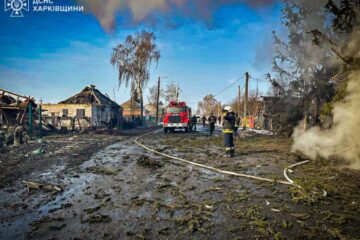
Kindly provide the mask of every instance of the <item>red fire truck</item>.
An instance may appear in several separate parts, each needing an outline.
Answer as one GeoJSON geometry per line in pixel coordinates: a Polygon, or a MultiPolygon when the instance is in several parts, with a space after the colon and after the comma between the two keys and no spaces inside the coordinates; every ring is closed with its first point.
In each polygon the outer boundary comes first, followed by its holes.
{"type": "Polygon", "coordinates": [[[168,131],[172,132],[176,129],[184,129],[185,131],[186,132],[191,131],[191,108],[187,106],[185,102],[179,102],[171,101],[168,106],[164,109],[163,124],[163,128],[165,133],[169,132],[168,131]]]}

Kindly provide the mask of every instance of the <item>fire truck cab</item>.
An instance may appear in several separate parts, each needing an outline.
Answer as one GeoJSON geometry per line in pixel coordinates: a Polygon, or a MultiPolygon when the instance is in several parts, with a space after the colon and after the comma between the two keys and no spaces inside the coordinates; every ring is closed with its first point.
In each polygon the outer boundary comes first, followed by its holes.
{"type": "Polygon", "coordinates": [[[188,107],[185,102],[177,102],[171,101],[167,107],[166,106],[164,110],[163,123],[163,128],[165,133],[169,132],[168,131],[172,132],[176,129],[184,129],[185,131],[186,132],[191,131],[191,108],[188,107]]]}

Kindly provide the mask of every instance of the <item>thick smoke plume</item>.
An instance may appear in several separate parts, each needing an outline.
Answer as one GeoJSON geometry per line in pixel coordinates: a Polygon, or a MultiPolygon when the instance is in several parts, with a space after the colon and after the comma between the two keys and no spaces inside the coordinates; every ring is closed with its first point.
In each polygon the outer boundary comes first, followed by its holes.
{"type": "Polygon", "coordinates": [[[117,14],[121,13],[122,17],[128,17],[126,20],[134,24],[144,23],[152,21],[150,17],[155,17],[159,15],[173,15],[200,20],[207,21],[205,22],[211,21],[212,15],[215,10],[225,5],[234,4],[245,4],[255,8],[261,7],[273,4],[277,0],[105,0],[101,1],[97,0],[77,0],[78,3],[85,6],[86,11],[93,13],[99,21],[101,25],[106,31],[112,31],[115,27],[117,14]],[[130,16],[126,13],[130,11],[130,16]]]}
{"type": "MultiPolygon", "coordinates": [[[[319,156],[327,159],[331,157],[337,157],[345,160],[347,165],[351,168],[360,170],[360,73],[359,66],[353,66],[354,68],[352,72],[348,77],[347,96],[341,101],[334,105],[333,116],[333,127],[329,129],[321,129],[318,127],[311,128],[305,132],[301,125],[296,128],[292,138],[294,138],[293,151],[300,151],[312,159],[315,159],[319,156]]],[[[347,55],[351,56],[355,59],[360,59],[360,32],[358,28],[352,36],[350,41],[347,45],[347,55]]],[[[355,62],[354,64],[359,64],[355,62]]]]}

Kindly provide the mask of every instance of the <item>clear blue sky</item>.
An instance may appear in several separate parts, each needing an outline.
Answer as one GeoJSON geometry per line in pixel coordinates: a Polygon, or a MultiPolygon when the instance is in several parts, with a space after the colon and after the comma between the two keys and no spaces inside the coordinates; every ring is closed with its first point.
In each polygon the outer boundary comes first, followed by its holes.
{"type": "MultiPolygon", "coordinates": [[[[151,70],[151,80],[148,87],[154,85],[158,76],[167,76],[163,83],[170,80],[179,84],[182,90],[182,99],[195,106],[202,97],[210,93],[217,93],[248,71],[252,76],[263,78],[264,74],[271,71],[271,30],[281,30],[281,5],[271,4],[256,9],[238,2],[230,5],[220,5],[212,9],[210,21],[194,15],[168,12],[164,15],[160,12],[155,13],[158,21],[144,20],[138,23],[132,21],[126,9],[116,12],[116,28],[111,31],[105,30],[91,11],[70,13],[58,12],[23,12],[24,18],[9,18],[10,12],[0,11],[0,87],[22,94],[34,96],[37,100],[42,99],[46,102],[58,102],[78,92],[86,85],[93,84],[113,98],[113,89],[115,89],[117,102],[121,103],[129,98],[129,91],[123,87],[118,89],[117,74],[109,62],[112,49],[116,44],[123,41],[126,35],[143,29],[154,31],[157,37],[157,43],[162,55],[158,67],[151,70]]],[[[217,97],[224,103],[235,97],[237,91],[235,87],[217,97]]],[[[52,0],[58,4],[76,5],[76,2],[68,0],[52,0]]],[[[259,86],[264,94],[269,86],[264,82],[259,82],[259,86]]],[[[250,89],[256,88],[256,81],[250,83],[250,89]]]]}

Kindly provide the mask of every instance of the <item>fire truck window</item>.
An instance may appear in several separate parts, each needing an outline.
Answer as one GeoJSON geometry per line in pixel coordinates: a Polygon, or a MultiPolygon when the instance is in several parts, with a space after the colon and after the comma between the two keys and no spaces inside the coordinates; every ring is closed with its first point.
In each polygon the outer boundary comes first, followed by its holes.
{"type": "Polygon", "coordinates": [[[168,107],[166,111],[168,113],[175,113],[184,112],[186,111],[186,107],[168,107]]]}

